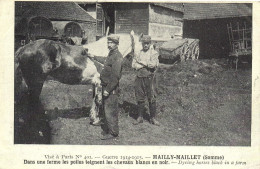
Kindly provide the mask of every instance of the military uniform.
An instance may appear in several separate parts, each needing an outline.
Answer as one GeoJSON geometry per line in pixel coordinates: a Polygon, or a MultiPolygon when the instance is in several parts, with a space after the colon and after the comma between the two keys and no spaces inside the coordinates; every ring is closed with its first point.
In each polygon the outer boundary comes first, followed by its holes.
{"type": "MultiPolygon", "coordinates": [[[[135,94],[136,100],[138,104],[138,114],[139,116],[137,120],[138,122],[133,124],[143,123],[143,113],[145,109],[145,101],[147,97],[149,103],[150,121],[153,125],[156,115],[156,92],[155,87],[156,80],[155,71],[159,64],[158,56],[159,54],[151,47],[148,51],[141,50],[137,56],[133,59],[132,66],[136,71],[135,88],[135,94]]],[[[156,122],[156,126],[157,124],[159,125],[160,124],[156,122]]]]}
{"type": "Polygon", "coordinates": [[[103,96],[104,112],[102,113],[101,122],[101,127],[103,131],[104,134],[109,134],[115,137],[117,137],[119,133],[118,118],[118,99],[119,81],[121,77],[121,72],[122,62],[123,58],[121,53],[119,52],[118,48],[114,48],[116,49],[110,50],[110,51],[107,58],[100,76],[102,88],[103,91],[106,91],[110,94],[107,96],[103,96]]]}

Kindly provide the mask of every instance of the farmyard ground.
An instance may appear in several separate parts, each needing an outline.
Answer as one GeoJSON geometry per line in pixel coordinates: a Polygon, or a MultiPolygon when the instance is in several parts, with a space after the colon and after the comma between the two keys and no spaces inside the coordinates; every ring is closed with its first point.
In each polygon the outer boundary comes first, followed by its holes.
{"type": "Polygon", "coordinates": [[[135,75],[132,70],[125,70],[120,81],[121,94],[120,99],[120,115],[119,119],[120,133],[119,138],[115,140],[105,141],[100,140],[100,127],[90,125],[88,116],[92,100],[92,86],[74,85],[67,85],[51,80],[45,82],[41,96],[42,106],[40,110],[46,114],[39,117],[39,121],[30,127],[23,118],[26,114],[26,98],[22,105],[16,106],[15,117],[15,143],[34,143],[67,144],[96,145],[180,145],[207,146],[250,146],[251,142],[251,69],[243,65],[237,70],[229,69],[225,60],[211,60],[204,60],[190,61],[169,65],[160,64],[157,74],[158,80],[158,94],[157,101],[158,119],[161,123],[160,127],[152,125],[146,120],[143,124],[136,126],[132,124],[136,117],[136,105],[134,97],[134,89],[133,84],[135,75]]]}

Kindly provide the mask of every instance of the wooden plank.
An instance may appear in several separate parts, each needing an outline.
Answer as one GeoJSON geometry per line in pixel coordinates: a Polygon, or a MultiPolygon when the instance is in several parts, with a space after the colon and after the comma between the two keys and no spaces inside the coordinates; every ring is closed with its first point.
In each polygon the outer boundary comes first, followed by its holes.
{"type": "Polygon", "coordinates": [[[116,24],[115,25],[115,29],[116,33],[129,33],[132,29],[135,33],[139,34],[143,33],[144,34],[148,34],[148,5],[146,4],[136,4],[122,3],[124,4],[120,4],[116,5],[116,13],[115,20],[116,24]]]}
{"type": "Polygon", "coordinates": [[[103,24],[104,16],[102,6],[102,5],[97,3],[96,6],[96,23],[97,27],[96,32],[97,30],[97,36],[103,36],[104,34],[104,22],[103,24]]]}
{"type": "Polygon", "coordinates": [[[182,27],[183,25],[183,13],[174,11],[169,9],[156,6],[151,5],[150,7],[149,14],[149,22],[152,23],[157,23],[167,25],[178,26],[182,27]]]}

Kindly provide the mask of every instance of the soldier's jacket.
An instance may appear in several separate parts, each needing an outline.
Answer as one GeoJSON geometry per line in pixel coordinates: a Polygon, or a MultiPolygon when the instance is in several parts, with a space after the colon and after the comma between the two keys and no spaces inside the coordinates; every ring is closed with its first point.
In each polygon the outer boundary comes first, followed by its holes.
{"type": "Polygon", "coordinates": [[[137,76],[140,77],[146,77],[150,76],[157,67],[158,67],[159,63],[158,57],[159,55],[157,51],[156,51],[152,48],[149,49],[149,50],[145,52],[142,50],[135,56],[132,63],[132,67],[137,70],[137,76]]]}
{"type": "Polygon", "coordinates": [[[123,59],[122,54],[118,51],[117,47],[116,49],[110,51],[107,58],[100,76],[102,86],[105,86],[105,90],[110,93],[112,91],[118,86],[120,78],[121,78],[122,63],[123,59]]]}

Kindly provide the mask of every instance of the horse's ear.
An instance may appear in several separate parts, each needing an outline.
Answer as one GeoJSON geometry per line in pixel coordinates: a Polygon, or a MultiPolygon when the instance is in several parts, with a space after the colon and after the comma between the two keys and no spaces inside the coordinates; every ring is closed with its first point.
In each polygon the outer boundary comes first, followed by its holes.
{"type": "Polygon", "coordinates": [[[140,42],[143,36],[143,33],[141,33],[139,37],[139,40],[140,42]]]}
{"type": "Polygon", "coordinates": [[[109,27],[107,27],[106,36],[108,36],[109,31],[109,27]]]}
{"type": "Polygon", "coordinates": [[[129,33],[133,36],[134,36],[134,32],[133,30],[129,33]]]}

